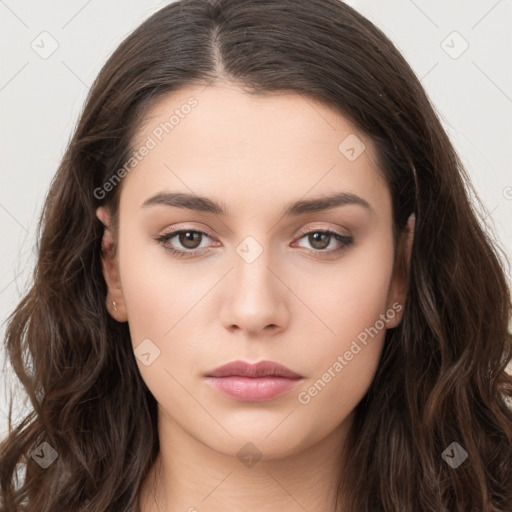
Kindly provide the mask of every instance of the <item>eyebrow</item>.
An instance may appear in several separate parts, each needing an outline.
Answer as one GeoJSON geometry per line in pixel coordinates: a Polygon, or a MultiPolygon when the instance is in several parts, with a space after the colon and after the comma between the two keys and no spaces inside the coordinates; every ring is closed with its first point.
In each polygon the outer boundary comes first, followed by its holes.
{"type": "MultiPolygon", "coordinates": [[[[141,208],[157,205],[164,205],[172,207],[182,208],[224,216],[228,216],[228,211],[224,203],[216,201],[206,197],[187,193],[180,193],[160,192],[148,198],[142,203],[141,208]]],[[[337,207],[348,205],[357,205],[365,208],[373,212],[372,208],[366,200],[352,193],[338,192],[326,196],[305,200],[299,200],[289,204],[280,212],[283,217],[297,216],[308,213],[324,211],[337,207]]]]}

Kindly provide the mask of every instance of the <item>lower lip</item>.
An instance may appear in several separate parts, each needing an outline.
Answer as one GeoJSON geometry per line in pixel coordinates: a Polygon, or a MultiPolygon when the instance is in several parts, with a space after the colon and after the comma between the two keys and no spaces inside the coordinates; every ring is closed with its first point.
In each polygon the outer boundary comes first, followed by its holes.
{"type": "Polygon", "coordinates": [[[252,378],[237,376],[227,376],[225,377],[208,377],[208,380],[213,387],[222,393],[235,399],[243,401],[251,401],[255,402],[271,400],[291,390],[301,378],[294,379],[282,377],[266,377],[252,378]]]}

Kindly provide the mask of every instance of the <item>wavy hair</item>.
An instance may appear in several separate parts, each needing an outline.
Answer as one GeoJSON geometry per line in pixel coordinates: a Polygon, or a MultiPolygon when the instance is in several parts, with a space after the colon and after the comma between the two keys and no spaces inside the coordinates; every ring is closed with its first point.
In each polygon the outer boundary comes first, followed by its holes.
{"type": "Polygon", "coordinates": [[[501,253],[488,233],[470,196],[474,193],[464,169],[419,80],[391,41],[373,23],[339,0],[181,0],[163,7],[129,35],[109,58],[91,88],[78,124],[50,187],[38,225],[39,254],[29,290],[8,318],[5,342],[6,354],[31,403],[31,412],[13,426],[9,410],[9,433],[0,446],[0,495],[2,512],[47,512],[61,510],[76,512],[137,512],[140,487],[158,453],[157,404],[140,375],[133,352],[127,323],[118,323],[106,312],[106,289],[100,257],[103,226],[94,213],[99,205],[110,205],[116,230],[120,185],[102,196],[95,192],[111,179],[133,153],[132,140],[146,111],[163,96],[184,87],[227,79],[252,95],[288,90],[312,98],[342,113],[375,143],[380,169],[392,193],[394,231],[399,234],[412,212],[417,217],[409,273],[409,288],[402,323],[387,331],[381,360],[373,382],[356,409],[344,479],[338,488],[346,497],[349,512],[449,512],[458,511],[503,512],[512,510],[512,412],[508,402],[512,394],[512,378],[505,369],[512,356],[512,337],[509,330],[511,300],[501,253]],[[455,441],[468,453],[468,460],[454,470],[441,455],[455,441]],[[43,441],[57,452],[58,458],[44,470],[32,457],[43,441]],[[20,464],[26,469],[22,483],[14,477],[20,464]]]}

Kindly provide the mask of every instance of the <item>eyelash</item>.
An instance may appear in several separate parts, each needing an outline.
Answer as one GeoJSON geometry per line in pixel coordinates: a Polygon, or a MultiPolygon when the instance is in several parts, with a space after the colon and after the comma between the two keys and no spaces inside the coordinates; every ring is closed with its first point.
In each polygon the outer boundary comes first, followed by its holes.
{"type": "MultiPolygon", "coordinates": [[[[200,230],[184,229],[178,229],[153,238],[163,246],[165,250],[178,257],[191,257],[203,254],[207,249],[203,248],[202,250],[195,249],[189,250],[178,250],[167,244],[171,239],[183,233],[189,232],[204,235],[209,238],[213,238],[208,233],[200,230]]],[[[319,233],[330,236],[342,244],[338,249],[332,250],[305,249],[316,256],[323,254],[331,255],[339,253],[348,247],[353,243],[353,238],[331,230],[314,229],[303,233],[299,236],[298,241],[308,235],[315,233],[319,233]]]]}

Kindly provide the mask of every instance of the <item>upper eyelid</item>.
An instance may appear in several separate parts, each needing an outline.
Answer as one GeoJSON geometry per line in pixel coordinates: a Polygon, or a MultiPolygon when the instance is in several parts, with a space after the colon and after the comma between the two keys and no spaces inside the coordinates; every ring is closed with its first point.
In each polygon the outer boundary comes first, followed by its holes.
{"type": "MultiPolygon", "coordinates": [[[[344,234],[333,228],[327,227],[312,227],[298,233],[296,236],[302,237],[313,232],[326,232],[339,235],[345,237],[351,237],[351,234],[344,234]]],[[[179,233],[184,231],[188,231],[200,233],[206,235],[211,238],[215,238],[208,230],[200,228],[188,227],[179,227],[179,228],[168,230],[170,231],[164,231],[161,236],[165,236],[174,234],[179,233]]]]}
{"type": "Polygon", "coordinates": [[[210,233],[210,232],[204,229],[187,227],[181,227],[174,229],[166,231],[165,231],[159,236],[164,237],[169,236],[181,233],[182,232],[187,232],[187,231],[204,234],[210,238],[214,238],[210,233]]]}

